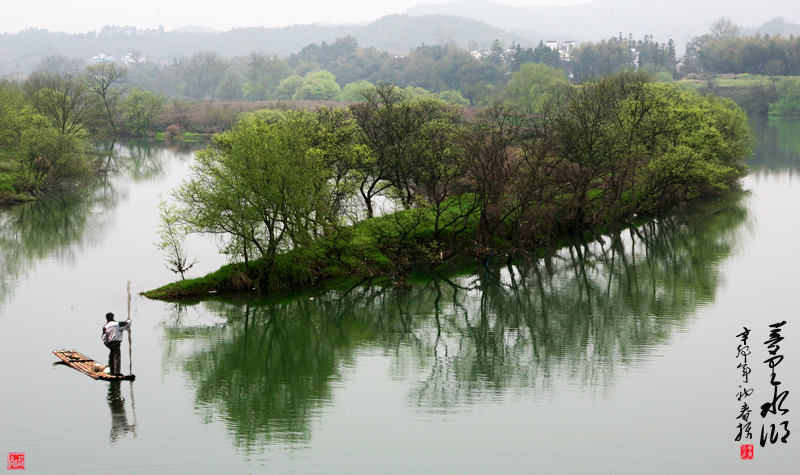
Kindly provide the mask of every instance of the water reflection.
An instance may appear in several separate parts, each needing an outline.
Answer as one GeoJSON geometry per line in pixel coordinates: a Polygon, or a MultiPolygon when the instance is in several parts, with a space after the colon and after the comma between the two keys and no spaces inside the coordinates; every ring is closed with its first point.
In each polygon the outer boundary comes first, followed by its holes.
{"type": "MultiPolygon", "coordinates": [[[[121,393],[121,381],[111,381],[109,384],[108,393],[106,398],[111,412],[111,428],[109,436],[109,445],[115,445],[118,440],[129,433],[133,433],[134,437],[136,436],[136,423],[129,423],[125,407],[125,400],[121,393]]],[[[133,387],[131,383],[131,399],[133,394],[133,387]]]]}
{"type": "Polygon", "coordinates": [[[113,142],[104,144],[102,154],[105,158],[105,165],[107,169],[131,178],[135,182],[152,180],[163,176],[166,172],[167,161],[164,159],[169,156],[190,157],[203,146],[198,143],[178,143],[167,146],[147,140],[135,140],[120,144],[113,142]],[[163,153],[169,150],[169,154],[163,153]]]}
{"type": "Polygon", "coordinates": [[[333,324],[323,317],[312,301],[287,304],[258,306],[223,304],[217,308],[229,315],[228,326],[197,327],[188,329],[169,325],[166,330],[169,339],[173,342],[185,339],[189,333],[193,342],[207,338],[215,340],[212,348],[194,353],[182,361],[182,366],[197,382],[197,399],[208,420],[217,410],[234,428],[243,446],[260,445],[263,439],[278,439],[291,442],[307,440],[310,435],[308,422],[313,412],[331,398],[330,381],[337,376],[338,366],[348,354],[356,340],[363,341],[350,323],[333,324]]]}
{"type": "Polygon", "coordinates": [[[35,202],[0,208],[0,306],[8,299],[19,281],[27,276],[39,261],[48,258],[54,258],[61,262],[74,262],[76,253],[84,246],[96,244],[110,227],[114,210],[127,196],[128,191],[121,178],[130,178],[135,181],[156,179],[163,175],[166,165],[173,155],[164,152],[165,148],[143,143],[124,145],[114,143],[99,147],[106,157],[109,173],[99,178],[93,188],[81,192],[44,196],[35,202]]]}
{"type": "Polygon", "coordinates": [[[611,392],[618,374],[650,357],[675,331],[685,326],[700,306],[713,300],[720,282],[719,266],[735,250],[739,234],[748,228],[748,215],[741,196],[681,209],[635,228],[613,231],[594,241],[578,238],[544,257],[508,265],[498,264],[471,270],[467,276],[427,276],[409,289],[370,286],[330,292],[310,298],[215,300],[192,306],[176,306],[171,319],[164,322],[166,367],[180,367],[195,385],[197,405],[206,420],[224,418],[237,445],[248,450],[273,442],[296,443],[309,440],[313,418],[329,401],[343,374],[364,352],[377,349],[392,360],[393,377],[410,380],[409,405],[423,412],[444,412],[462,409],[491,397],[542,396],[567,385],[602,393],[611,392]],[[188,323],[187,311],[222,318],[216,324],[188,323]]]}
{"type": "Polygon", "coordinates": [[[757,138],[757,144],[755,154],[747,163],[752,169],[752,173],[757,175],[782,171],[796,171],[800,166],[800,120],[780,117],[771,117],[773,118],[754,120],[752,124],[757,138]]]}
{"type": "MultiPolygon", "coordinates": [[[[86,240],[86,229],[101,230],[105,227],[103,216],[90,213],[94,202],[97,197],[89,193],[72,193],[43,198],[35,202],[0,210],[0,305],[9,296],[19,280],[27,276],[38,261],[51,256],[67,262],[73,261],[76,245],[86,240]]],[[[114,199],[111,195],[101,194],[101,198],[114,199]]]]}

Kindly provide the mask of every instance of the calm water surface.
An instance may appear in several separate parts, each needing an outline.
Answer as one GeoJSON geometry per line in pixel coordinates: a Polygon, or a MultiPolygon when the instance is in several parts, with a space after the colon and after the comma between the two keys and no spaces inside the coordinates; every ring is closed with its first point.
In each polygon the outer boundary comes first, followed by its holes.
{"type": "MultiPolygon", "coordinates": [[[[0,453],[25,452],[26,473],[461,473],[795,473],[800,464],[796,433],[786,443],[760,447],[760,405],[772,399],[765,344],[770,324],[786,320],[779,352],[786,357],[776,368],[790,413],[767,422],[789,421],[790,431],[800,410],[800,321],[798,311],[800,252],[800,122],[777,121],[756,124],[760,142],[743,195],[681,209],[631,229],[611,231],[594,241],[576,239],[543,257],[512,265],[466,266],[435,277],[420,276],[410,289],[364,287],[276,299],[253,298],[213,299],[182,305],[150,301],[134,294],[132,345],[123,344],[123,368],[132,368],[138,380],[115,385],[93,380],[69,368],[53,365],[55,349],[74,348],[101,361],[107,357],[99,338],[106,311],[126,317],[126,281],[135,293],[175,280],[152,243],[157,240],[159,194],[168,193],[188,172],[192,151],[119,146],[114,172],[93,193],[0,211],[0,431],[0,453]],[[736,396],[742,385],[755,390],[747,400],[751,408],[754,460],[741,460],[737,426],[741,403],[736,396]],[[737,367],[737,336],[745,326],[751,329],[748,385],[737,367]]],[[[198,277],[226,262],[209,239],[196,237],[187,244],[200,262],[189,274],[198,277]]]]}

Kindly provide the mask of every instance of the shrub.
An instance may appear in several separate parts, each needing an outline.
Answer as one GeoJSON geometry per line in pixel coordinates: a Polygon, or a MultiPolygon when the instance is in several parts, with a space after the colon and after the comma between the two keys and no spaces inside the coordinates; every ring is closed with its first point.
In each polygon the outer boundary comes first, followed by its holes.
{"type": "Polygon", "coordinates": [[[796,116],[800,115],[800,78],[785,78],[778,84],[778,100],[769,106],[769,114],[777,116],[796,116]]]}

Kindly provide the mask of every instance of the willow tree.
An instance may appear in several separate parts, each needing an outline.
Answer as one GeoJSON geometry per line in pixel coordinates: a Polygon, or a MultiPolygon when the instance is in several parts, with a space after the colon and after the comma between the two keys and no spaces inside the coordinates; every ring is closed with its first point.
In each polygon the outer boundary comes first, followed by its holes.
{"type": "Polygon", "coordinates": [[[224,244],[222,251],[236,258],[244,259],[247,271],[253,259],[264,259],[266,278],[271,279],[277,253],[309,244],[332,219],[337,207],[334,201],[341,194],[334,188],[345,185],[340,175],[347,172],[336,168],[347,168],[348,153],[351,149],[352,124],[336,113],[293,112],[276,122],[268,122],[255,115],[245,117],[231,130],[215,137],[211,145],[197,154],[190,179],[173,193],[188,232],[217,234],[224,244]]]}
{"type": "Polygon", "coordinates": [[[182,280],[185,280],[185,273],[197,263],[196,256],[190,263],[185,245],[185,237],[186,233],[184,228],[181,224],[180,219],[174,205],[170,205],[162,201],[159,205],[160,216],[161,222],[158,233],[160,241],[154,243],[161,253],[165,260],[165,265],[170,271],[180,274],[182,280]]]}
{"type": "Polygon", "coordinates": [[[46,116],[36,112],[24,95],[22,88],[16,84],[6,81],[0,81],[0,175],[7,174],[13,186],[16,192],[35,194],[42,192],[67,190],[88,183],[93,175],[89,159],[90,155],[87,141],[74,134],[64,133],[46,116]]]}
{"type": "Polygon", "coordinates": [[[412,98],[408,92],[389,84],[380,84],[362,91],[363,101],[349,106],[358,129],[361,143],[370,150],[371,160],[363,162],[362,180],[359,186],[359,192],[367,210],[367,218],[375,215],[374,204],[379,195],[394,194],[405,209],[412,208],[421,197],[419,191],[430,192],[430,187],[426,190],[423,175],[430,175],[429,165],[431,160],[441,160],[438,154],[449,153],[445,148],[437,150],[443,143],[435,143],[447,135],[446,130],[457,126],[463,113],[460,108],[432,98],[412,98]]]}
{"type": "Polygon", "coordinates": [[[82,76],[90,92],[96,94],[99,98],[103,108],[109,125],[112,131],[117,132],[116,124],[117,108],[121,94],[116,86],[125,81],[127,74],[127,68],[118,65],[112,62],[105,62],[87,66],[86,70],[82,76]]]}
{"type": "Polygon", "coordinates": [[[554,120],[556,155],[567,163],[562,172],[570,201],[570,210],[577,225],[593,224],[637,212],[648,211],[698,196],[725,193],[746,172],[742,162],[751,152],[752,138],[747,117],[743,110],[731,101],[710,96],[704,97],[669,84],[654,84],[647,75],[635,73],[620,73],[589,81],[570,90],[566,102],[554,120]]]}
{"type": "Polygon", "coordinates": [[[545,114],[551,103],[558,100],[569,86],[569,82],[564,72],[544,64],[528,63],[521,66],[518,71],[514,72],[505,89],[506,96],[509,101],[529,112],[536,114],[545,114]]]}
{"type": "Polygon", "coordinates": [[[77,61],[68,59],[62,56],[53,56],[45,59],[38,66],[27,78],[23,86],[26,94],[27,103],[38,113],[46,117],[50,121],[51,125],[61,133],[84,137],[88,136],[88,130],[97,127],[100,109],[96,98],[80,75],[81,64],[77,61]]]}
{"type": "Polygon", "coordinates": [[[18,149],[15,154],[19,165],[15,172],[15,188],[32,193],[65,191],[77,188],[90,182],[94,175],[88,158],[90,154],[87,142],[73,135],[63,133],[51,127],[31,127],[22,132],[18,149]]]}

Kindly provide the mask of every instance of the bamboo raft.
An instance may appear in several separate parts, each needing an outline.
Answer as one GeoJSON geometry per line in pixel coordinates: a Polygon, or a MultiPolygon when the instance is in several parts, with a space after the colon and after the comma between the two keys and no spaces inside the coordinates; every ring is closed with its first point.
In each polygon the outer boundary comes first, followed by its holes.
{"type": "Polygon", "coordinates": [[[100,371],[95,371],[96,365],[101,366],[98,362],[85,356],[75,350],[66,350],[65,349],[52,351],[65,364],[97,380],[113,381],[120,380],[135,380],[135,375],[114,375],[100,371]]]}

